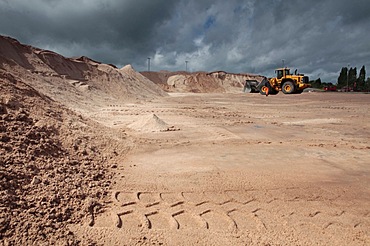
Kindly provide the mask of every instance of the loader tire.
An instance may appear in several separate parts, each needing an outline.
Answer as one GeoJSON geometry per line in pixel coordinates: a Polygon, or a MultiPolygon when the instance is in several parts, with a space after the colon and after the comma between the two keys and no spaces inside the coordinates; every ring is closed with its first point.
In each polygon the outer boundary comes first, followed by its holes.
{"type": "Polygon", "coordinates": [[[262,86],[260,90],[260,94],[263,95],[267,95],[265,94],[270,93],[270,90],[269,86],[267,86],[266,84],[262,86]]]}
{"type": "Polygon", "coordinates": [[[289,81],[288,81],[284,83],[282,87],[282,92],[285,94],[293,94],[295,91],[295,86],[293,82],[289,81]]]}
{"type": "Polygon", "coordinates": [[[267,90],[268,90],[268,94],[271,95],[275,95],[280,91],[277,91],[271,87],[272,86],[268,83],[270,82],[266,82],[260,87],[259,91],[261,95],[266,95],[267,90]]]}

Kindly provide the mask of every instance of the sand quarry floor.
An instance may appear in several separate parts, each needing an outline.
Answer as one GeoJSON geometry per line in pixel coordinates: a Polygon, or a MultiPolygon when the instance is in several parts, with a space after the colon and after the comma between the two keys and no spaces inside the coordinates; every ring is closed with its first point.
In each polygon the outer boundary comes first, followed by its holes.
{"type": "Polygon", "coordinates": [[[167,97],[137,104],[124,104],[110,105],[95,112],[86,113],[89,117],[115,129],[120,129],[130,137],[126,139],[129,150],[127,155],[118,158],[117,165],[112,166],[114,184],[110,198],[105,205],[104,212],[96,215],[93,226],[87,224],[71,227],[84,243],[92,239],[99,244],[108,245],[370,245],[370,95],[363,94],[325,93],[305,93],[301,95],[280,95],[266,97],[256,94],[177,94],[167,97]]]}

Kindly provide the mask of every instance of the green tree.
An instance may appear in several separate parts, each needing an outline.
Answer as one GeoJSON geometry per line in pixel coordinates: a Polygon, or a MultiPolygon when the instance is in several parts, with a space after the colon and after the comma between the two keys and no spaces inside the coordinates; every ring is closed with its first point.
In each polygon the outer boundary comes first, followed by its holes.
{"type": "Polygon", "coordinates": [[[349,70],[348,75],[348,81],[349,87],[350,87],[354,88],[355,86],[355,85],[357,78],[357,69],[356,67],[352,68],[352,66],[349,70]]]}
{"type": "Polygon", "coordinates": [[[318,79],[310,81],[311,87],[314,88],[320,88],[322,87],[321,78],[318,78],[318,79]]]}
{"type": "Polygon", "coordinates": [[[364,90],[366,91],[370,91],[370,76],[369,78],[367,78],[366,82],[365,80],[364,90]]]}
{"type": "Polygon", "coordinates": [[[341,88],[347,85],[348,68],[346,67],[342,67],[340,74],[338,78],[337,83],[338,87],[341,88]]]}
{"type": "Polygon", "coordinates": [[[362,66],[361,70],[360,71],[359,76],[357,80],[357,89],[362,90],[366,89],[365,88],[365,84],[366,74],[365,66],[362,66]]]}

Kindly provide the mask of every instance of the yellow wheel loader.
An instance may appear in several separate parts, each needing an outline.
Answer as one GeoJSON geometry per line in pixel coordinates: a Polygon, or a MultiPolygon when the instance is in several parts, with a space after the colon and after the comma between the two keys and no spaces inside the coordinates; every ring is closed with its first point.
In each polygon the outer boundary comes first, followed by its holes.
{"type": "Polygon", "coordinates": [[[312,86],[308,83],[309,79],[308,76],[304,76],[303,74],[298,74],[296,69],[294,74],[290,74],[290,68],[280,68],[275,70],[275,72],[277,75],[276,77],[268,79],[269,80],[265,79],[258,84],[250,81],[246,81],[245,88],[250,88],[250,90],[244,90],[248,92],[254,92],[252,91],[259,92],[263,95],[274,95],[281,91],[285,94],[298,94],[302,93],[304,89],[312,86]]]}

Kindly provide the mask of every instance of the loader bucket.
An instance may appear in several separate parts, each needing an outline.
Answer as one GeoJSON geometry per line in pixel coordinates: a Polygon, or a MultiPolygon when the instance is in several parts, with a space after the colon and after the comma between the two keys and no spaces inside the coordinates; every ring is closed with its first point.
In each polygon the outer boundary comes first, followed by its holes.
{"type": "Polygon", "coordinates": [[[243,92],[248,93],[258,92],[257,91],[257,87],[259,83],[258,81],[254,80],[246,80],[245,83],[243,90],[243,92]]]}
{"type": "Polygon", "coordinates": [[[247,93],[251,93],[252,89],[250,84],[247,80],[244,86],[243,92],[247,93]]]}

